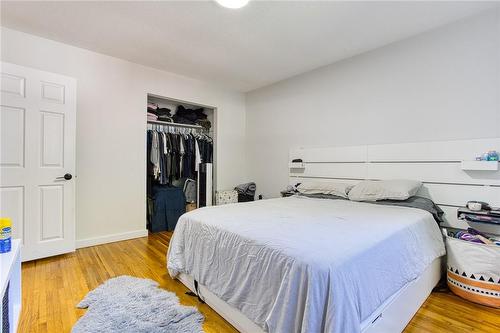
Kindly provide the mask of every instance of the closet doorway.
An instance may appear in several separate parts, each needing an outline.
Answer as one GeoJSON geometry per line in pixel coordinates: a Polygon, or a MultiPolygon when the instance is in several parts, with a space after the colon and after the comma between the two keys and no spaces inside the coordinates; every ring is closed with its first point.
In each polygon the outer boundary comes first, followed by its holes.
{"type": "Polygon", "coordinates": [[[200,207],[211,206],[215,197],[216,169],[216,107],[151,94],[147,94],[146,111],[147,126],[146,135],[146,173],[147,195],[146,200],[147,208],[146,215],[147,227],[150,232],[156,232],[174,229],[178,219],[183,213],[200,207]]]}

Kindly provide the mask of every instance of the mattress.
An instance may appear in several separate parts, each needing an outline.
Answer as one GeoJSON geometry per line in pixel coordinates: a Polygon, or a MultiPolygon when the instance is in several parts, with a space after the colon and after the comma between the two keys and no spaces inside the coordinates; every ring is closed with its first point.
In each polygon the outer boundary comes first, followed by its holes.
{"type": "Polygon", "coordinates": [[[220,298],[240,311],[266,332],[360,332],[362,323],[388,298],[420,275],[431,262],[445,253],[443,241],[439,228],[430,213],[414,208],[376,205],[351,201],[290,197],[199,209],[183,215],[180,219],[171,240],[166,264],[171,276],[175,277],[180,273],[188,274],[205,286],[220,298]]]}

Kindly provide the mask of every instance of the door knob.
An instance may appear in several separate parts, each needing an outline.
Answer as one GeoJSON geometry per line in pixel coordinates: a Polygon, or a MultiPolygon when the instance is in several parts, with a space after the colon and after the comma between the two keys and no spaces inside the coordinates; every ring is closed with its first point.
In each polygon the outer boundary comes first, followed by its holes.
{"type": "Polygon", "coordinates": [[[62,181],[62,179],[66,180],[70,180],[72,179],[72,175],[70,173],[66,173],[65,175],[61,177],[57,177],[56,179],[61,179],[62,181]]]}

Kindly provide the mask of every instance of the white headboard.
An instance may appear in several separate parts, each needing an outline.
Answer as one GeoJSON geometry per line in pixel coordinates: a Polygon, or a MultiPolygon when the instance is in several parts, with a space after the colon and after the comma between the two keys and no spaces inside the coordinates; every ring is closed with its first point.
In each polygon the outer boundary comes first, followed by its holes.
{"type": "MultiPolygon", "coordinates": [[[[396,144],[372,145],[337,147],[296,148],[290,150],[289,160],[300,158],[304,163],[304,169],[290,168],[289,179],[289,184],[295,184],[303,181],[314,180],[356,183],[361,180],[398,179],[413,179],[422,181],[424,185],[418,195],[430,198],[445,211],[446,226],[457,228],[466,228],[468,224],[456,218],[456,209],[470,200],[478,200],[487,202],[494,207],[500,207],[500,171],[464,171],[461,166],[462,161],[471,161],[484,152],[491,150],[500,151],[500,138],[484,139],[396,144]]],[[[483,224],[471,224],[471,226],[490,233],[500,234],[500,226],[483,224]]]]}

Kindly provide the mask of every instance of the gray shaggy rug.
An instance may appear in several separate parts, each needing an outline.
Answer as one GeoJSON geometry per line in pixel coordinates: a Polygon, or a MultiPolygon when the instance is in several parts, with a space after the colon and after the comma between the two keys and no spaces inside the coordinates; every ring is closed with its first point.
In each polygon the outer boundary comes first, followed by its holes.
{"type": "Polygon", "coordinates": [[[76,307],[81,308],[88,308],[87,313],[73,326],[72,333],[180,333],[197,333],[202,332],[203,315],[195,308],[180,305],[177,296],[173,293],[158,288],[158,283],[149,279],[142,279],[129,276],[122,276],[110,279],[89,293],[85,297],[76,307]]]}

